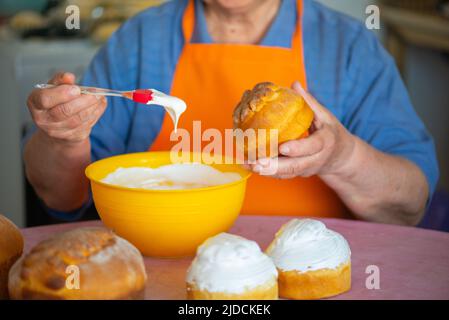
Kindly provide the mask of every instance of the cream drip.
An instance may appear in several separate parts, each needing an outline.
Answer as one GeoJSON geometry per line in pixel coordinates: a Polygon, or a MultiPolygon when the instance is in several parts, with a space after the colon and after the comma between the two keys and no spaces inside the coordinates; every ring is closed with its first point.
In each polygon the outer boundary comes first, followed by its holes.
{"type": "Polygon", "coordinates": [[[327,229],[325,225],[320,221],[309,219],[293,219],[283,226],[277,233],[275,238],[267,250],[267,254],[271,257],[278,268],[285,271],[289,271],[294,270],[304,272],[327,268],[334,269],[342,264],[350,261],[351,251],[348,243],[344,237],[337,232],[327,229]]]}
{"type": "Polygon", "coordinates": [[[269,283],[276,283],[277,279],[277,271],[271,259],[261,251],[257,243],[246,239],[242,237],[226,233],[221,233],[216,236],[208,239],[197,249],[197,254],[190,267],[187,273],[186,281],[191,284],[195,284],[200,290],[205,290],[212,292],[241,293],[261,285],[269,283]]]}
{"type": "Polygon", "coordinates": [[[154,89],[151,89],[152,93],[152,100],[148,101],[147,104],[154,104],[159,105],[164,107],[164,108],[171,118],[174,124],[174,130],[176,133],[180,115],[185,111],[187,107],[185,102],[179,98],[172,96],[164,94],[164,93],[154,89]]]}
{"type": "Polygon", "coordinates": [[[102,181],[109,184],[132,188],[160,190],[191,189],[207,187],[225,184],[237,181],[241,179],[241,174],[233,172],[222,172],[208,165],[197,163],[180,163],[176,164],[165,165],[157,168],[143,167],[139,167],[119,168],[105,177],[102,181]]]}

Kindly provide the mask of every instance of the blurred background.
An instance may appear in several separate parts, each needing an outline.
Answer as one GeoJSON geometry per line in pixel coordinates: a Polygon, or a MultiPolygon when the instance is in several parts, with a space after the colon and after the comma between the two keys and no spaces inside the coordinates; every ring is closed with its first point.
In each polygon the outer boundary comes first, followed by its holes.
{"type": "MultiPolygon", "coordinates": [[[[56,71],[64,70],[73,72],[80,77],[97,50],[120,25],[125,20],[148,7],[161,4],[164,0],[0,0],[0,208],[0,212],[22,227],[48,223],[38,214],[39,204],[24,178],[21,156],[21,140],[31,122],[26,105],[26,99],[34,84],[44,82],[56,71]],[[81,28],[77,30],[69,30],[65,27],[66,9],[68,5],[76,5],[80,8],[81,28]]],[[[366,11],[367,5],[376,4],[381,8],[381,29],[373,31],[396,60],[416,110],[425,123],[435,139],[441,174],[438,190],[420,227],[449,231],[449,42],[449,0],[316,0],[334,9],[345,13],[364,22],[367,17],[366,11]]]]}

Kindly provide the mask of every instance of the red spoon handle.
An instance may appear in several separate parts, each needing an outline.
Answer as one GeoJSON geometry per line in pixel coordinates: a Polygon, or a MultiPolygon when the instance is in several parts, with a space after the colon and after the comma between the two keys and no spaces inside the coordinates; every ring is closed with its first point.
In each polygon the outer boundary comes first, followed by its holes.
{"type": "Polygon", "coordinates": [[[136,102],[146,104],[153,99],[152,95],[153,93],[151,90],[147,89],[138,89],[132,92],[132,100],[136,102]]]}

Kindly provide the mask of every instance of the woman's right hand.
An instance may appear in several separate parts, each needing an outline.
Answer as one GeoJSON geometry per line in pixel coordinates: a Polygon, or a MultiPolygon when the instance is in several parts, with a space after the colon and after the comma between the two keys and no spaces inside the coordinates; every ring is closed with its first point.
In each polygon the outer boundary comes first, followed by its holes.
{"type": "Polygon", "coordinates": [[[106,99],[102,97],[81,94],[79,86],[74,85],[75,77],[72,73],[56,73],[48,83],[58,85],[54,88],[44,89],[35,89],[28,97],[27,104],[33,119],[38,128],[48,137],[55,141],[65,143],[77,143],[82,142],[88,139],[92,128],[102,115],[106,109],[107,103],[106,99]]]}

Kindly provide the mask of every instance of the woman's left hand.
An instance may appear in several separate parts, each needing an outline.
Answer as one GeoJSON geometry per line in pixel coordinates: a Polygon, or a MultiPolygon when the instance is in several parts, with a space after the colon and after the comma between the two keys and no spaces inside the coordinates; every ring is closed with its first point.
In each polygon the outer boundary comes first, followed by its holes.
{"type": "Polygon", "coordinates": [[[301,95],[314,112],[314,120],[308,137],[283,143],[279,148],[280,157],[274,158],[257,160],[256,164],[249,165],[252,170],[261,174],[287,179],[297,177],[308,177],[316,174],[337,194],[349,210],[358,218],[376,222],[415,225],[421,220],[424,213],[429,194],[429,187],[425,175],[418,166],[406,159],[385,153],[376,149],[349,132],[344,127],[333,114],[302,89],[298,82],[291,87],[301,95]]]}
{"type": "Polygon", "coordinates": [[[280,145],[279,150],[280,157],[269,159],[259,159],[255,164],[251,164],[250,167],[253,171],[263,175],[268,175],[279,178],[286,179],[297,177],[308,177],[314,175],[320,176],[337,174],[344,169],[345,165],[349,162],[352,156],[356,138],[350,133],[346,129],[333,114],[318,102],[308,93],[302,88],[298,81],[291,86],[295,91],[303,97],[314,113],[314,119],[308,137],[289,141],[280,145]]]}

